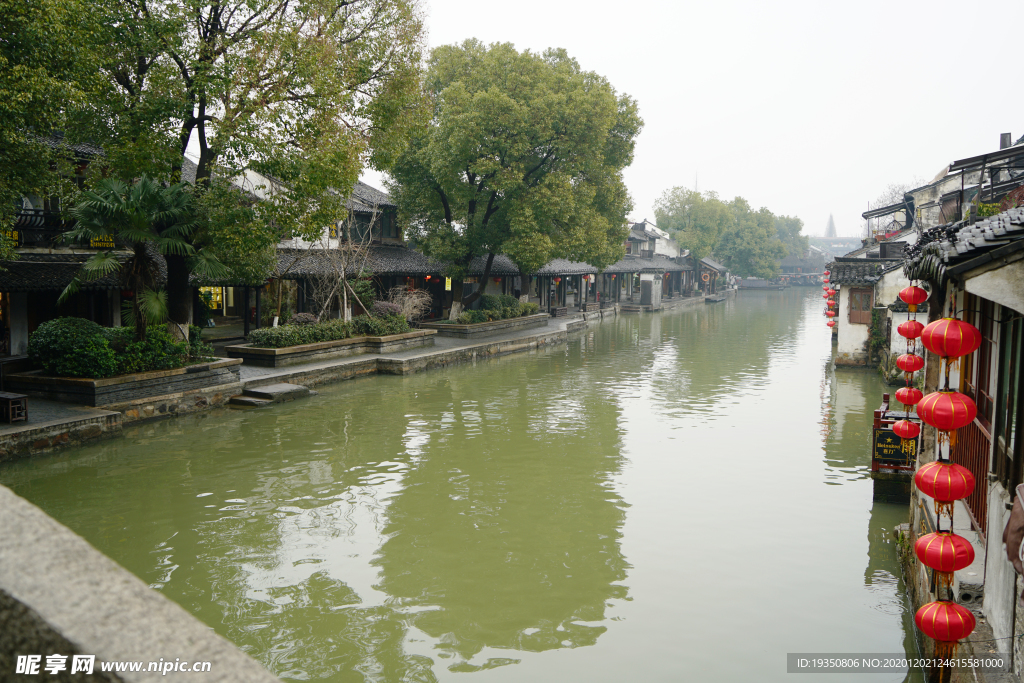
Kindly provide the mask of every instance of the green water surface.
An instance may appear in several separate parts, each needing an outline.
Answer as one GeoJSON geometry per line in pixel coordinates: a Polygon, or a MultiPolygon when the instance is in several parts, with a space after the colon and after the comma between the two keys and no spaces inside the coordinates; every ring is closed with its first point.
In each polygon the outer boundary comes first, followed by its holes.
{"type": "MultiPolygon", "coordinates": [[[[906,506],[873,504],[869,464],[870,418],[885,389],[875,373],[830,369],[831,343],[815,288],[743,293],[727,302],[680,311],[607,320],[556,348],[406,377],[371,377],[321,388],[320,396],[257,410],[223,409],[131,428],[124,438],[0,466],[0,480],[286,679],[345,681],[787,681],[786,652],[900,652],[913,647],[891,529],[907,518],[906,506]]],[[[872,682],[904,681],[904,675],[872,675],[872,682]]]]}

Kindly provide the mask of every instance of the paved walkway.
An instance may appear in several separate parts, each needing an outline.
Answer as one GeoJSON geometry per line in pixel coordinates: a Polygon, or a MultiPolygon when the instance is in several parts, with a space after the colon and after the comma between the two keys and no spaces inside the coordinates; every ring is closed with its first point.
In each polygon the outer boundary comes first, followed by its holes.
{"type": "Polygon", "coordinates": [[[545,327],[535,327],[513,332],[501,332],[472,339],[464,339],[434,335],[434,346],[420,347],[392,353],[376,354],[362,354],[353,356],[278,368],[273,368],[241,365],[240,370],[240,379],[243,384],[256,379],[263,380],[272,377],[290,375],[296,372],[363,363],[369,358],[408,360],[444,353],[455,350],[484,346],[497,341],[512,341],[520,339],[527,339],[564,330],[569,323],[583,319],[582,313],[561,318],[553,318],[545,327]]]}
{"type": "Polygon", "coordinates": [[[28,420],[9,424],[0,422],[0,436],[4,436],[34,429],[70,423],[85,419],[100,417],[116,414],[110,411],[99,408],[59,402],[40,398],[28,397],[28,420]]]}

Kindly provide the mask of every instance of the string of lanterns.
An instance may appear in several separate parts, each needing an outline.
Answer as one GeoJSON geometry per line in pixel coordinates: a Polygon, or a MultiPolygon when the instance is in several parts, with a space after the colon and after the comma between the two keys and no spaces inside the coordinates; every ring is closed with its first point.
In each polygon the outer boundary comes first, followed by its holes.
{"type": "MultiPolygon", "coordinates": [[[[951,457],[956,444],[956,431],[974,421],[978,409],[970,397],[949,389],[949,365],[980,347],[980,333],[974,326],[955,318],[946,318],[924,325],[916,320],[917,307],[928,299],[928,291],[912,285],[899,292],[900,299],[907,303],[912,318],[897,326],[898,333],[907,339],[907,353],[898,357],[897,366],[905,372],[906,386],[896,391],[896,398],[909,409],[916,406],[917,418],[938,431],[939,458],[918,468],[914,480],[917,489],[934,500],[937,530],[918,539],[913,547],[920,562],[935,571],[939,599],[922,606],[915,615],[915,623],[922,632],[936,642],[935,657],[941,659],[953,657],[960,640],[970,635],[976,626],[976,619],[969,610],[949,599],[954,572],[970,565],[975,559],[974,549],[968,540],[952,532],[954,503],[972,494],[976,483],[973,474],[966,468],[952,462],[951,457]],[[913,373],[923,367],[924,359],[915,353],[917,338],[930,351],[939,356],[944,367],[944,380],[941,390],[925,395],[913,385],[913,373]],[[944,516],[949,518],[949,529],[941,529],[944,516]],[[949,446],[944,457],[943,443],[949,446]]],[[[903,439],[917,438],[922,425],[907,418],[894,422],[893,431],[903,439]]]]}
{"type": "Polygon", "coordinates": [[[835,299],[836,290],[830,286],[830,271],[826,270],[823,273],[823,296],[826,300],[826,306],[824,310],[824,315],[829,318],[826,324],[829,328],[834,328],[836,324],[837,311],[835,310],[837,306],[835,299]]]}

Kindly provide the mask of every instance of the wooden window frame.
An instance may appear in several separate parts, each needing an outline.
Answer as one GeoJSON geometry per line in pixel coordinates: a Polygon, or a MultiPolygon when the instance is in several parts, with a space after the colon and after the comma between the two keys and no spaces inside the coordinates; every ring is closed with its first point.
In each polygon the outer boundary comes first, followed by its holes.
{"type": "Polygon", "coordinates": [[[849,289],[848,300],[848,321],[852,324],[863,324],[870,325],[872,321],[872,310],[874,302],[874,289],[871,287],[854,287],[849,289]],[[856,310],[854,306],[855,295],[858,295],[858,301],[862,303],[860,310],[856,310]],[[863,305],[863,300],[862,296],[865,291],[868,295],[868,304],[866,308],[863,305]]]}

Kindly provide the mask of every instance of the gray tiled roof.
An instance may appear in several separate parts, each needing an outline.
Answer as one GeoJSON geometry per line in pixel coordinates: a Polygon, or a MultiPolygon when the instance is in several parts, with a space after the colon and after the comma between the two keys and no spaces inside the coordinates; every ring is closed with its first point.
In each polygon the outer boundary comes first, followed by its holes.
{"type": "Polygon", "coordinates": [[[827,266],[830,271],[830,280],[831,284],[848,285],[872,285],[880,280],[885,273],[898,269],[901,265],[901,261],[873,259],[848,258],[835,260],[827,266]]]}
{"type": "MultiPolygon", "coordinates": [[[[81,266],[92,254],[29,254],[21,254],[18,260],[0,263],[4,270],[0,271],[0,291],[10,292],[63,291],[75,276],[80,275],[81,266]]],[[[120,276],[118,271],[91,281],[81,280],[80,289],[86,291],[121,289],[120,276]]],[[[162,286],[166,279],[166,264],[163,258],[154,251],[153,256],[160,270],[157,283],[162,286]]],[[[120,253],[116,255],[123,263],[130,255],[126,253],[120,253]]]]}
{"type": "Polygon", "coordinates": [[[961,221],[935,227],[923,232],[917,243],[907,250],[904,271],[909,279],[936,279],[943,285],[950,275],[973,268],[995,257],[1004,255],[1024,247],[1024,207],[1011,209],[995,216],[980,220],[971,225],[961,221]]]}
{"type": "Polygon", "coordinates": [[[705,265],[720,272],[720,273],[724,273],[727,271],[726,267],[714,260],[708,257],[701,258],[702,265],[705,265]]]}
{"type": "Polygon", "coordinates": [[[104,154],[102,147],[87,143],[71,143],[65,140],[63,134],[54,134],[46,136],[40,136],[36,138],[41,142],[55,150],[69,149],[77,155],[85,157],[92,156],[103,156],[104,154]]]}
{"type": "Polygon", "coordinates": [[[598,272],[596,268],[587,263],[570,261],[563,259],[553,259],[535,273],[535,275],[542,276],[589,274],[595,274],[598,272]]]}

